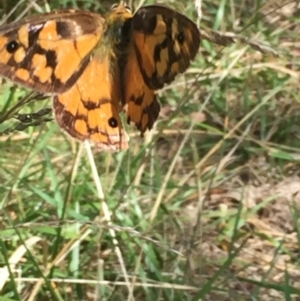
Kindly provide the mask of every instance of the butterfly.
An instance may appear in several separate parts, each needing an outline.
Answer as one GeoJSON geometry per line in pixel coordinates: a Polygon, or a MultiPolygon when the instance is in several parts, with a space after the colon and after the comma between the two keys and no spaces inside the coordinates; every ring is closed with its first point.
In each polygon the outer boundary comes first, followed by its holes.
{"type": "Polygon", "coordinates": [[[159,114],[160,107],[156,94],[157,90],[174,80],[176,75],[185,71],[197,54],[200,43],[200,34],[196,24],[182,14],[163,5],[153,5],[141,7],[133,14],[125,2],[121,0],[120,4],[115,4],[105,16],[90,11],[78,10],[59,10],[36,16],[0,27],[0,75],[26,87],[47,95],[53,96],[53,112],[58,125],[70,135],[82,141],[88,140],[92,142],[101,150],[123,150],[128,148],[129,138],[121,122],[120,113],[124,109],[128,123],[133,122],[142,135],[146,130],[151,129],[159,114]]]}

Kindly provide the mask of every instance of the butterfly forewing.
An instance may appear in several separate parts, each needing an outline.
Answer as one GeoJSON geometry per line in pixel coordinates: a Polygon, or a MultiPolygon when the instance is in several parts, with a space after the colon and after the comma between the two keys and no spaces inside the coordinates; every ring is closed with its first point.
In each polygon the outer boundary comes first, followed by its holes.
{"type": "Polygon", "coordinates": [[[185,71],[195,57],[200,45],[200,34],[196,24],[185,16],[169,8],[158,5],[141,7],[135,14],[132,21],[132,30],[133,40],[138,62],[145,82],[152,90],[161,89],[164,85],[173,81],[176,75],[185,71]]]}
{"type": "Polygon", "coordinates": [[[193,22],[183,15],[169,8],[162,6],[154,5],[140,8],[133,17],[131,21],[131,36],[132,40],[128,47],[125,70],[123,73],[123,78],[125,95],[126,109],[128,120],[133,122],[142,133],[151,128],[158,117],[160,109],[156,96],[155,90],[162,88],[164,85],[173,81],[177,74],[182,73],[187,69],[191,61],[195,56],[199,48],[200,40],[200,36],[198,28],[193,22]]]}
{"type": "Polygon", "coordinates": [[[34,17],[1,27],[0,30],[0,73],[11,80],[43,93],[61,93],[69,89],[77,80],[88,63],[89,55],[98,43],[102,35],[104,20],[101,16],[90,12],[78,11],[70,10],[72,11],[60,11],[34,17]]]}

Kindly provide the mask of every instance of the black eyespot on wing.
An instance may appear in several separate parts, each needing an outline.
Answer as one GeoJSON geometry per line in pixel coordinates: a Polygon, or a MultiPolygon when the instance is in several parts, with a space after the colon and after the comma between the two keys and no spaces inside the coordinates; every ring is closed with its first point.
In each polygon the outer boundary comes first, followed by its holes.
{"type": "Polygon", "coordinates": [[[14,41],[10,41],[6,46],[6,50],[10,53],[13,53],[17,51],[20,46],[20,45],[17,41],[13,40],[14,41]]]}
{"type": "Polygon", "coordinates": [[[110,119],[109,117],[108,123],[110,127],[115,128],[118,126],[118,120],[117,122],[116,118],[112,117],[110,119]]]}
{"type": "Polygon", "coordinates": [[[181,44],[183,44],[185,40],[185,36],[183,32],[179,32],[176,38],[177,38],[178,42],[181,44]]]}

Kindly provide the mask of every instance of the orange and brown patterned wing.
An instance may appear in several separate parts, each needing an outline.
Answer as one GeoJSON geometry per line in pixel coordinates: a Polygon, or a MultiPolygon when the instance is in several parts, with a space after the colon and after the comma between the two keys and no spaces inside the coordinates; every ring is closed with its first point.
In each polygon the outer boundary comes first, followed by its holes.
{"type": "Polygon", "coordinates": [[[121,110],[120,101],[120,92],[118,78],[117,76],[113,77],[110,68],[110,61],[108,56],[100,58],[95,54],[75,84],[69,90],[64,93],[54,97],[54,113],[57,121],[61,128],[65,130],[72,136],[80,140],[89,140],[94,143],[101,150],[109,150],[113,151],[128,149],[128,137],[122,126],[119,114],[121,110]]]}
{"type": "Polygon", "coordinates": [[[137,57],[143,78],[149,88],[156,90],[173,81],[176,75],[185,71],[190,66],[190,61],[194,59],[198,51],[200,43],[200,33],[195,23],[185,16],[176,11],[166,7],[157,5],[141,7],[134,15],[132,21],[133,41],[137,57]]]}
{"type": "Polygon", "coordinates": [[[152,128],[154,123],[157,119],[159,114],[160,108],[159,102],[157,100],[155,91],[149,88],[149,87],[145,82],[139,64],[134,47],[132,44],[129,49],[126,67],[124,73],[124,91],[125,95],[126,109],[127,119],[128,123],[133,122],[142,134],[148,129],[152,128]]]}
{"type": "Polygon", "coordinates": [[[131,34],[132,42],[129,47],[126,67],[123,74],[125,101],[128,120],[134,122],[142,134],[148,129],[151,129],[159,114],[160,107],[156,97],[155,91],[174,80],[175,76],[185,71],[189,66],[191,61],[196,56],[200,43],[200,34],[196,25],[189,19],[185,16],[169,8],[157,5],[141,7],[134,15],[131,21],[131,34]]]}
{"type": "Polygon", "coordinates": [[[6,77],[14,82],[18,83],[42,93],[62,93],[72,87],[89,62],[89,55],[98,43],[101,37],[105,20],[99,15],[90,12],[69,10],[67,11],[59,11],[33,17],[0,27],[0,75],[6,77]]]}

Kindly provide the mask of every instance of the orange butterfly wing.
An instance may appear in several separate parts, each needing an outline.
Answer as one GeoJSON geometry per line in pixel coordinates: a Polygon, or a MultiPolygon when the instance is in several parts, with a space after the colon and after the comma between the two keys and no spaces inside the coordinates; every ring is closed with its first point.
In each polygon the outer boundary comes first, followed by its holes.
{"type": "Polygon", "coordinates": [[[179,73],[183,73],[189,66],[191,61],[196,56],[200,43],[200,34],[196,25],[189,19],[185,16],[169,8],[158,5],[141,7],[134,15],[131,22],[131,27],[132,33],[131,40],[132,42],[129,48],[126,67],[123,76],[123,80],[127,80],[125,87],[125,103],[127,103],[127,111],[128,121],[133,121],[142,133],[151,128],[158,117],[160,108],[156,96],[155,91],[161,88],[166,84],[172,82],[179,73]]]}
{"type": "Polygon", "coordinates": [[[54,97],[54,111],[56,119],[61,128],[65,129],[71,136],[81,140],[89,140],[95,143],[98,148],[102,150],[112,150],[127,149],[129,139],[126,132],[123,129],[119,113],[121,111],[120,100],[120,94],[118,77],[111,74],[109,57],[98,58],[95,54],[73,87],[65,93],[58,95],[54,97]]]}
{"type": "Polygon", "coordinates": [[[145,82],[143,78],[133,45],[129,49],[126,67],[124,74],[124,80],[128,79],[125,85],[124,90],[125,95],[126,109],[127,119],[128,123],[132,122],[136,125],[137,129],[141,131],[142,135],[147,129],[151,129],[158,117],[160,109],[160,105],[157,99],[155,91],[149,88],[145,82]]]}
{"type": "Polygon", "coordinates": [[[81,74],[88,63],[88,56],[100,40],[103,30],[103,25],[106,20],[99,15],[90,12],[72,11],[59,11],[33,17],[0,27],[0,73],[11,80],[42,93],[61,93],[69,89],[76,81],[81,74]]]}
{"type": "Polygon", "coordinates": [[[100,42],[104,29],[105,19],[99,15],[90,12],[70,10],[72,11],[59,11],[37,16],[11,24],[3,26],[0,30],[0,73],[13,81],[42,93],[55,94],[53,104],[54,114],[59,126],[75,138],[82,140],[91,140],[101,149],[107,149],[114,150],[128,148],[128,138],[122,127],[119,115],[120,108],[119,101],[120,101],[118,76],[112,76],[110,68],[110,61],[108,55],[97,53],[97,47],[100,42]]]}

